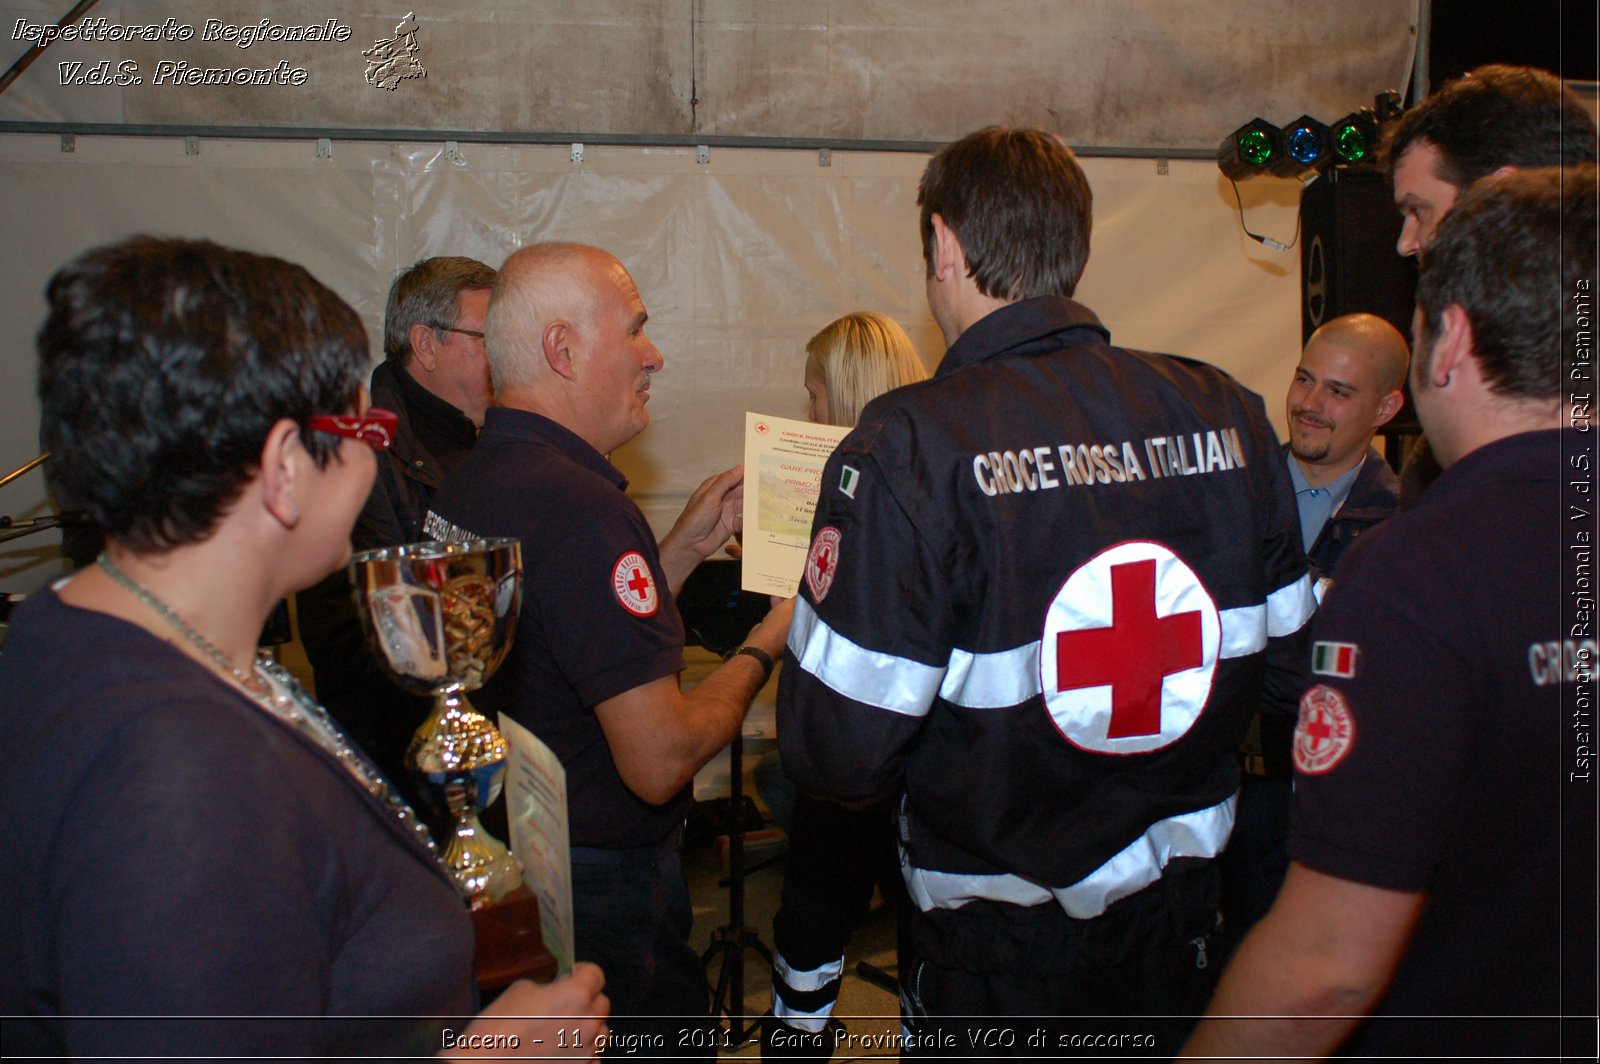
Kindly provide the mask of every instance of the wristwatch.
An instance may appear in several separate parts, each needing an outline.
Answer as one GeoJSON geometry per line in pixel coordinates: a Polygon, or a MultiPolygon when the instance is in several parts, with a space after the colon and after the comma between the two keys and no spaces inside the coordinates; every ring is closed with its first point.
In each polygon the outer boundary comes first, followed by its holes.
{"type": "Polygon", "coordinates": [[[758,662],[763,670],[761,686],[765,686],[770,679],[775,667],[774,659],[765,651],[752,645],[742,645],[730,654],[729,658],[741,655],[749,656],[758,662]]]}

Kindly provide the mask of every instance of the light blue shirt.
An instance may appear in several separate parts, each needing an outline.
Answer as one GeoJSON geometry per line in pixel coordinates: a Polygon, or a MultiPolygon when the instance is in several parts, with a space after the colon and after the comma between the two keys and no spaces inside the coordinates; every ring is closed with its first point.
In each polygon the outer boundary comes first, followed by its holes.
{"type": "Polygon", "coordinates": [[[1344,504],[1367,457],[1329,484],[1320,488],[1309,486],[1298,461],[1291,453],[1287,457],[1288,467],[1296,495],[1304,550],[1309,552],[1325,524],[1344,504]]]}

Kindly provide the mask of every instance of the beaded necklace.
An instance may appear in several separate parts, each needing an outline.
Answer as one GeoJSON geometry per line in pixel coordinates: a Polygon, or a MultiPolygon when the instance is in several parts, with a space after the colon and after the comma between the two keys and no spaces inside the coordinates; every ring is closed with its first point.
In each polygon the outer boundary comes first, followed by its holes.
{"type": "Polygon", "coordinates": [[[163,601],[120,569],[106,553],[102,552],[97,559],[97,564],[116,582],[176,629],[193,645],[198,648],[233,677],[239,685],[258,699],[269,698],[272,692],[266,680],[255,672],[248,673],[241,669],[223,652],[187,623],[163,601]]]}
{"type": "Polygon", "coordinates": [[[269,659],[257,658],[248,673],[236,666],[230,658],[186,622],[164,602],[117,567],[105,552],[96,559],[100,567],[117,583],[160,616],[222,668],[251,696],[252,703],[300,732],[339,763],[436,857],[437,851],[432,837],[413,809],[394,790],[380,771],[351,743],[324,708],[309,697],[286,669],[269,659]]]}

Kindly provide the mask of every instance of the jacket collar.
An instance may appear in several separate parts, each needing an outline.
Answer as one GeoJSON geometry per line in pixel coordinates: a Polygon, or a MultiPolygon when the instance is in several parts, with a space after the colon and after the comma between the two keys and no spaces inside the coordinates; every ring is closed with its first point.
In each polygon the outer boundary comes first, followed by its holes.
{"type": "Polygon", "coordinates": [[[486,440],[494,436],[542,444],[556,450],[577,464],[604,478],[623,491],[629,482],[608,459],[575,433],[550,418],[528,411],[505,407],[492,407],[487,411],[485,425],[479,440],[486,440]]]}
{"type": "MultiPolygon", "coordinates": [[[[1375,447],[1370,446],[1356,477],[1343,503],[1329,518],[1329,524],[1338,519],[1355,519],[1375,522],[1393,515],[1398,506],[1400,486],[1398,477],[1375,447]]],[[[1292,467],[1295,459],[1287,442],[1281,445],[1283,460],[1292,467]]]]}
{"type": "Polygon", "coordinates": [[[402,369],[385,360],[376,367],[371,375],[370,392],[372,406],[393,410],[399,417],[395,438],[387,453],[405,477],[436,489],[449,465],[441,463],[441,456],[458,458],[473,446],[478,430],[464,414],[420,385],[402,369]]]}
{"type": "Polygon", "coordinates": [[[1065,296],[1041,296],[1012,303],[997,309],[970,326],[948,349],[934,376],[938,377],[999,354],[1024,352],[1032,345],[1042,350],[1057,350],[1061,346],[1060,333],[1076,330],[1084,333],[1078,343],[1109,343],[1109,332],[1089,308],[1065,296]]]}

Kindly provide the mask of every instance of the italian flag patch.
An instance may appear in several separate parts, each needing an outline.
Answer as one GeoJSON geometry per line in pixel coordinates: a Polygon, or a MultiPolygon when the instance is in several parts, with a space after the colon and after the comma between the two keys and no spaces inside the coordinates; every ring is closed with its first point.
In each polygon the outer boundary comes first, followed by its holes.
{"type": "Polygon", "coordinates": [[[839,486],[839,491],[848,497],[854,499],[859,477],[858,471],[854,467],[842,466],[839,486]]]}
{"type": "Polygon", "coordinates": [[[1312,658],[1312,670],[1313,674],[1345,678],[1353,678],[1355,674],[1355,665],[1358,648],[1355,644],[1331,642],[1316,642],[1313,647],[1312,658]]]}

